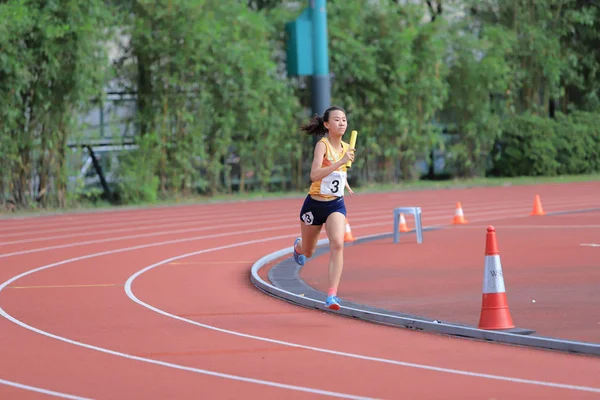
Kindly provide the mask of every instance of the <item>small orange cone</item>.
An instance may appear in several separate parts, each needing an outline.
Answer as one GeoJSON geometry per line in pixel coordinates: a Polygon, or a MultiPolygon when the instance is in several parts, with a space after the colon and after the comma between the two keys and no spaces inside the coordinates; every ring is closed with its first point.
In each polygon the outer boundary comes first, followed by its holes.
{"type": "Polygon", "coordinates": [[[478,328],[491,330],[510,329],[515,327],[508,306],[502,268],[496,238],[495,229],[492,225],[487,228],[485,258],[485,268],[483,284],[482,305],[478,328]]]}
{"type": "Polygon", "coordinates": [[[346,219],[346,225],[344,238],[344,242],[351,242],[355,241],[355,239],[351,231],[351,229],[347,217],[346,219]]]}
{"type": "Polygon", "coordinates": [[[541,216],[545,215],[545,212],[543,210],[540,197],[537,193],[534,201],[534,205],[533,210],[530,215],[533,216],[541,216]]]}
{"type": "Polygon", "coordinates": [[[400,224],[399,231],[402,232],[409,232],[405,218],[403,213],[401,213],[400,216],[400,224]]]}
{"type": "Polygon", "coordinates": [[[453,220],[453,224],[467,224],[467,220],[464,217],[462,206],[460,202],[456,202],[456,209],[455,214],[453,220]]]}

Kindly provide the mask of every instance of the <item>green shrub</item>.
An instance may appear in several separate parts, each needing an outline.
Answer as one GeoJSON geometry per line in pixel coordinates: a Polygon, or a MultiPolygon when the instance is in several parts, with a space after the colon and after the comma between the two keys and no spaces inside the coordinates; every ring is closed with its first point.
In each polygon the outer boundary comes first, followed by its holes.
{"type": "Polygon", "coordinates": [[[501,136],[492,152],[493,164],[491,175],[502,176],[542,176],[586,174],[600,171],[600,114],[587,112],[575,112],[568,115],[558,113],[555,119],[531,115],[524,115],[502,121],[502,131],[501,136]]]}
{"type": "Polygon", "coordinates": [[[139,149],[123,154],[120,158],[121,167],[116,175],[117,181],[115,185],[113,194],[117,203],[126,204],[153,203],[158,199],[158,192],[160,183],[159,178],[154,172],[158,169],[159,161],[159,155],[157,137],[154,133],[150,133],[138,140],[139,149]]]}
{"type": "Polygon", "coordinates": [[[501,123],[501,135],[494,150],[493,175],[513,177],[518,176],[548,176],[557,175],[559,170],[559,162],[557,158],[557,150],[555,146],[555,122],[550,119],[528,114],[505,120],[501,123]]]}
{"type": "Polygon", "coordinates": [[[563,114],[558,115],[556,121],[556,133],[555,137],[557,152],[557,159],[560,165],[559,170],[559,174],[584,174],[600,171],[600,114],[585,112],[576,112],[567,116],[563,114]]]}

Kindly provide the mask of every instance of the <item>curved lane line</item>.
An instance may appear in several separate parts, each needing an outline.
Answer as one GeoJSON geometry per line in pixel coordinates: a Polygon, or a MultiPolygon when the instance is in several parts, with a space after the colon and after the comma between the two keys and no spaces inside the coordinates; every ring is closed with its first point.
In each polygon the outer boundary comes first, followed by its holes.
{"type": "MultiPolygon", "coordinates": [[[[135,297],[131,289],[134,279],[146,271],[169,262],[194,255],[283,239],[296,237],[297,233],[243,242],[206,249],[170,258],[147,267],[137,272],[128,279],[125,288],[127,295],[137,303],[160,314],[208,329],[237,336],[330,354],[371,361],[408,367],[475,377],[575,390],[600,393],[600,388],[564,384],[516,378],[458,370],[360,355],[298,344],[236,332],[204,324],[168,313],[143,302],[135,297]]],[[[362,399],[362,397],[290,385],[221,373],[140,357],[76,341],[47,332],[29,325],[13,317],[0,306],[0,315],[17,325],[41,335],[81,347],[129,359],[207,375],[275,387],[352,399],[362,399]]],[[[11,278],[0,285],[0,292],[8,286],[17,280],[40,271],[77,261],[144,248],[153,247],[168,244],[196,240],[203,237],[196,237],[141,245],[95,253],[60,261],[25,272],[11,278]]],[[[291,246],[280,251],[286,253],[291,250],[291,246]]]]}
{"type": "Polygon", "coordinates": [[[0,379],[0,384],[17,388],[48,395],[67,399],[82,400],[91,400],[88,398],[86,398],[63,393],[37,387],[23,384],[8,380],[0,379]]]}
{"type": "MultiPolygon", "coordinates": [[[[31,238],[0,242],[0,246],[38,242],[71,238],[80,238],[84,236],[103,235],[144,230],[169,228],[174,227],[180,228],[184,226],[195,225],[208,225],[213,229],[212,222],[219,222],[220,228],[236,226],[256,225],[266,217],[288,220],[289,212],[267,213],[263,215],[253,214],[249,217],[239,214],[226,213],[227,217],[215,217],[211,214],[209,219],[195,215],[178,218],[165,218],[161,220],[147,218],[118,224],[106,223],[96,226],[62,228],[59,232],[70,232],[72,233],[49,236],[38,236],[31,238]],[[234,221],[238,221],[242,218],[246,221],[256,221],[247,223],[229,223],[234,221]],[[127,226],[115,229],[115,226],[127,226]],[[111,228],[98,230],[107,226],[111,228]],[[131,226],[142,222],[142,225],[131,226]],[[88,230],[85,232],[77,232],[80,230],[88,230]],[[182,222],[173,222],[180,219],[182,222]]],[[[359,211],[353,212],[353,216],[377,216],[381,217],[389,211],[389,207],[372,207],[367,211],[359,211]]],[[[427,210],[427,214],[447,213],[447,207],[436,202],[428,202],[420,206],[427,210]]],[[[500,204],[503,207],[517,207],[521,202],[507,201],[500,204]]],[[[58,230],[45,231],[35,230],[31,233],[36,235],[57,232],[58,230]]],[[[477,202],[478,209],[484,210],[487,206],[485,202],[477,202]]],[[[12,236],[22,236],[21,232],[12,236]]],[[[494,206],[498,207],[499,203],[495,202],[494,206]]],[[[169,234],[173,231],[162,231],[169,234]]],[[[27,228],[26,225],[20,228],[27,228]]],[[[0,233],[0,238],[4,237],[0,233]]]]}
{"type": "MultiPolygon", "coordinates": [[[[212,371],[204,369],[189,367],[182,365],[136,356],[76,341],[44,331],[29,325],[13,317],[0,306],[0,315],[12,322],[24,328],[44,336],[64,342],[73,345],[124,358],[186,371],[217,377],[267,386],[333,397],[356,400],[365,400],[370,398],[348,394],[274,382],[212,371]]],[[[40,271],[73,262],[105,255],[132,250],[133,248],[120,249],[97,253],[65,260],[44,266],[25,272],[6,281],[0,285],[0,292],[13,282],[24,277],[40,271]]],[[[210,249],[203,250],[202,252],[206,252],[258,243],[286,238],[294,237],[297,235],[285,235],[241,243],[210,249]]],[[[135,248],[150,247],[147,245],[142,246],[136,246],[135,248]]]]}
{"type": "MultiPolygon", "coordinates": [[[[135,302],[148,309],[165,316],[211,330],[236,336],[297,348],[335,355],[364,360],[413,368],[453,374],[488,379],[565,389],[600,393],[600,388],[549,382],[473,372],[394,360],[367,356],[304,345],[237,332],[205,324],[169,313],[142,301],[135,296],[131,288],[134,280],[144,273],[159,266],[176,260],[209,252],[227,249],[259,242],[259,240],[217,247],[212,249],[206,249],[173,257],[151,265],[137,272],[129,277],[125,285],[125,290],[128,296],[135,302]]],[[[272,260],[291,252],[291,246],[261,258],[254,264],[257,265],[267,259],[272,260]]],[[[317,245],[322,245],[328,243],[328,239],[321,239],[317,245]]],[[[287,235],[287,237],[294,237],[298,235],[287,235]]]]}
{"type": "MultiPolygon", "coordinates": [[[[74,247],[127,240],[157,236],[164,236],[177,233],[185,233],[205,230],[208,228],[189,228],[177,230],[146,233],[114,237],[103,239],[98,239],[37,248],[7,253],[0,253],[0,258],[6,258],[15,256],[74,247]]],[[[473,207],[469,215],[472,217],[483,215],[487,216],[498,215],[505,215],[502,217],[493,219],[515,218],[514,216],[510,217],[505,216],[506,211],[512,212],[516,208],[504,208],[492,210],[486,210],[487,207],[473,207]]],[[[254,229],[203,236],[199,236],[191,239],[213,238],[242,234],[256,233],[276,230],[283,228],[281,225],[258,229],[254,229]]],[[[383,222],[379,222],[366,225],[360,224],[361,227],[368,227],[390,225],[389,216],[374,214],[368,212],[360,214],[367,214],[364,218],[360,217],[356,220],[368,219],[372,221],[377,220],[386,220],[383,222]]],[[[436,211],[428,213],[428,215],[437,215],[428,219],[432,221],[446,219],[446,216],[440,215],[442,211],[436,211]]],[[[586,205],[591,203],[587,202],[579,203],[570,201],[569,205],[586,205]]],[[[240,226],[244,226],[249,224],[240,223],[242,224],[228,224],[227,227],[240,226]]],[[[297,229],[297,225],[286,225],[284,228],[297,229]]],[[[561,205],[564,203],[556,203],[556,205],[561,205]]],[[[180,239],[185,241],[186,239],[180,239]]]]}

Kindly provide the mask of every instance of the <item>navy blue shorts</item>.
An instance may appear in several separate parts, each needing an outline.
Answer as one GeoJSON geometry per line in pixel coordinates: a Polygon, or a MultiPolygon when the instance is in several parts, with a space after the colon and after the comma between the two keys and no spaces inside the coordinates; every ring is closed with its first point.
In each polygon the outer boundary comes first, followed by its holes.
{"type": "Polygon", "coordinates": [[[329,215],[335,212],[339,212],[346,216],[346,210],[344,198],[340,197],[334,200],[328,201],[319,201],[314,199],[308,194],[304,202],[300,212],[300,220],[304,222],[307,225],[317,225],[315,226],[323,225],[326,221],[329,215]]]}

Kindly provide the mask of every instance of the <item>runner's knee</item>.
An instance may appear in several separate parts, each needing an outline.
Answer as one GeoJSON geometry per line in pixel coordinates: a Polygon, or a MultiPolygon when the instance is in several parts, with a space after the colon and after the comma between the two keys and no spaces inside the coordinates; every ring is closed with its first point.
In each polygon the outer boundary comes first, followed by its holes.
{"type": "Polygon", "coordinates": [[[339,237],[335,237],[331,239],[330,239],[329,243],[330,251],[335,252],[342,251],[344,246],[344,242],[343,237],[337,238],[339,237]]]}

